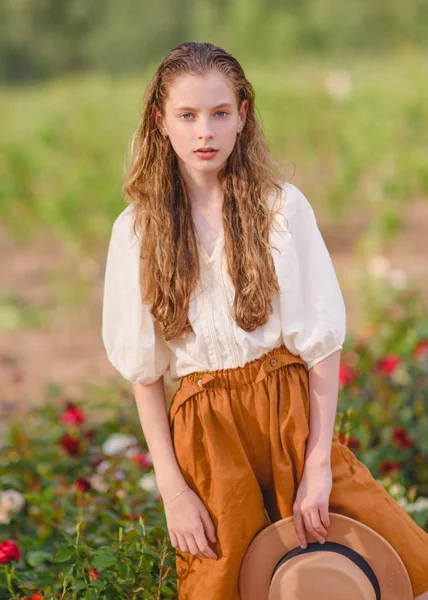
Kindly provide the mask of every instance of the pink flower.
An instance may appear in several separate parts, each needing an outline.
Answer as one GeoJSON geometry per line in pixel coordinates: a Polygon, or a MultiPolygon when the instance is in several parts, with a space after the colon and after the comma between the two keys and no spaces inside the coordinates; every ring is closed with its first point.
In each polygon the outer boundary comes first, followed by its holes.
{"type": "Polygon", "coordinates": [[[98,580],[100,579],[100,575],[98,571],[96,569],[92,569],[89,573],[89,576],[91,580],[98,580]]]}
{"type": "Polygon", "coordinates": [[[392,441],[395,446],[399,448],[404,449],[410,448],[414,445],[413,441],[404,427],[397,426],[393,429],[392,436],[392,441]]]}
{"type": "Polygon", "coordinates": [[[377,366],[378,373],[382,375],[389,375],[393,374],[396,369],[401,361],[401,357],[397,354],[391,354],[387,355],[378,361],[377,366]]]}
{"type": "Polygon", "coordinates": [[[16,561],[21,558],[21,554],[18,548],[17,544],[11,541],[5,541],[0,544],[0,563],[6,563],[12,561],[16,561]]]}
{"type": "Polygon", "coordinates": [[[82,410],[78,407],[73,404],[69,404],[68,408],[62,413],[61,418],[62,422],[68,424],[81,425],[84,421],[84,414],[82,410]]]}

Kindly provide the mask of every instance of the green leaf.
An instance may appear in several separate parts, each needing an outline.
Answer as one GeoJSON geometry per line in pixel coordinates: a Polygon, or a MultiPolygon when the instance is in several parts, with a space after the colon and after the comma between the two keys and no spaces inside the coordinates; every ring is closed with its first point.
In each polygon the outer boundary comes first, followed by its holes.
{"type": "Polygon", "coordinates": [[[169,586],[165,585],[163,585],[162,587],[161,585],[161,590],[164,594],[168,596],[172,596],[174,594],[174,590],[172,590],[169,586]]]}
{"type": "Polygon", "coordinates": [[[25,580],[27,581],[20,582],[22,583],[18,585],[19,588],[31,590],[37,590],[41,587],[40,586],[38,583],[31,581],[25,580]]]}
{"type": "Polygon", "coordinates": [[[93,580],[92,582],[91,580],[90,586],[94,588],[95,590],[102,591],[105,589],[105,583],[99,580],[93,580]]]}
{"type": "Polygon", "coordinates": [[[46,561],[52,562],[52,557],[50,553],[40,550],[37,550],[26,553],[26,561],[30,566],[35,567],[42,563],[46,561]]]}
{"type": "Polygon", "coordinates": [[[56,562],[64,562],[71,559],[73,556],[73,554],[69,549],[65,548],[61,548],[56,554],[54,560],[56,562]]]}
{"type": "Polygon", "coordinates": [[[86,588],[87,587],[87,583],[83,580],[76,580],[73,584],[72,588],[73,587],[76,591],[79,591],[86,588]]]}
{"type": "Polygon", "coordinates": [[[128,576],[130,572],[130,567],[129,563],[125,562],[119,562],[118,566],[119,572],[120,574],[123,579],[127,579],[128,576]]]}
{"type": "Polygon", "coordinates": [[[107,547],[101,547],[95,554],[93,561],[94,567],[98,569],[103,569],[115,565],[117,562],[117,558],[114,552],[111,548],[107,547]]]}

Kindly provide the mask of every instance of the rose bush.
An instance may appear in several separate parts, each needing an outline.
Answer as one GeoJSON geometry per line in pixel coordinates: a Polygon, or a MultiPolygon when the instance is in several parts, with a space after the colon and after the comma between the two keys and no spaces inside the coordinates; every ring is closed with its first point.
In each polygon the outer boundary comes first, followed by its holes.
{"type": "MultiPolygon", "coordinates": [[[[151,460],[140,426],[136,409],[128,384],[119,378],[103,388],[82,386],[80,398],[72,400],[64,396],[60,389],[49,388],[45,404],[28,410],[27,418],[11,424],[0,454],[0,597],[34,599],[161,599],[176,598],[175,551],[170,542],[151,460]]],[[[411,295],[402,292],[393,300],[406,307],[401,320],[389,318],[368,323],[370,335],[366,341],[348,334],[340,368],[340,389],[335,433],[364,463],[385,488],[422,528],[428,529],[428,342],[427,320],[418,311],[411,295]]],[[[395,307],[392,303],[386,309],[392,316],[395,307]]]]}

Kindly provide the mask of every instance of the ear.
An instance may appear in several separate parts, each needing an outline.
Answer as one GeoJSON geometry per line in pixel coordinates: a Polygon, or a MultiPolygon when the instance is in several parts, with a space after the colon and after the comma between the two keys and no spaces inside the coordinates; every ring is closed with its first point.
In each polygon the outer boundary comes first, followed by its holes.
{"type": "Polygon", "coordinates": [[[239,115],[241,126],[241,132],[246,120],[246,116],[248,111],[248,100],[244,99],[241,104],[239,111],[239,115]]]}
{"type": "Polygon", "coordinates": [[[166,131],[164,131],[163,124],[163,119],[162,115],[160,111],[156,106],[154,109],[154,116],[156,124],[162,135],[166,135],[166,131]]]}

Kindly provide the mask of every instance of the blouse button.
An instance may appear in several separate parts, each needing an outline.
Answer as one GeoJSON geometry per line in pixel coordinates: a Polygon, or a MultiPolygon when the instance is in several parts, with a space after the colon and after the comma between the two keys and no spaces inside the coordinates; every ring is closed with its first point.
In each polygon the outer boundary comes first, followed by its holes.
{"type": "Polygon", "coordinates": [[[271,366],[275,366],[277,362],[276,359],[275,360],[274,358],[270,360],[270,362],[271,366]]]}
{"type": "Polygon", "coordinates": [[[202,379],[200,379],[197,381],[197,385],[200,387],[202,387],[203,383],[202,379]]]}

